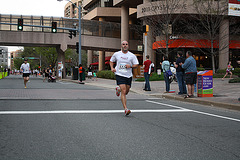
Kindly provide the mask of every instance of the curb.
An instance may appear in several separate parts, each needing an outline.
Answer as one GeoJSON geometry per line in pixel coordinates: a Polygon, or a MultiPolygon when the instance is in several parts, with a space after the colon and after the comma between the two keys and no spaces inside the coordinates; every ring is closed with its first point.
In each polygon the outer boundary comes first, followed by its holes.
{"type": "MultiPolygon", "coordinates": [[[[167,95],[162,93],[156,94],[146,94],[142,93],[137,90],[133,89],[130,90],[130,91],[135,93],[144,95],[149,96],[153,96],[159,98],[164,98],[169,99],[176,100],[184,102],[188,102],[192,103],[205,105],[214,107],[218,107],[227,109],[236,110],[240,111],[240,105],[230,104],[221,102],[217,102],[211,101],[195,98],[183,99],[185,98],[176,95],[170,94],[167,95]]],[[[101,87],[110,89],[114,89],[115,88],[111,86],[113,85],[98,85],[90,83],[86,83],[84,84],[94,86],[101,87]]],[[[79,82],[75,80],[63,79],[62,80],[62,81],[66,81],[76,83],[78,84],[79,82]]]]}
{"type": "Polygon", "coordinates": [[[236,110],[240,111],[240,105],[231,104],[220,102],[209,101],[201,99],[201,100],[197,98],[183,99],[185,98],[181,97],[174,95],[175,96],[171,95],[164,95],[163,93],[162,98],[171,99],[177,100],[185,102],[195,103],[204,105],[218,107],[228,109],[236,110]]]}

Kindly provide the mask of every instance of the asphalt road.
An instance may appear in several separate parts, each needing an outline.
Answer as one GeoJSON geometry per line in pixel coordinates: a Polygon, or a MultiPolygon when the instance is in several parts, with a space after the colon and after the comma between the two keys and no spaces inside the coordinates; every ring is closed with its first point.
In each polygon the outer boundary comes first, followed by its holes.
{"type": "Polygon", "coordinates": [[[163,99],[159,99],[133,93],[129,94],[127,103],[132,112],[129,117],[124,116],[120,100],[114,95],[114,91],[103,88],[66,82],[49,83],[47,82],[43,83],[41,79],[37,78],[31,78],[28,88],[24,90],[23,80],[18,76],[11,76],[4,79],[0,80],[0,160],[93,160],[109,160],[111,159],[134,160],[235,160],[240,159],[240,112],[222,109],[163,99]]]}

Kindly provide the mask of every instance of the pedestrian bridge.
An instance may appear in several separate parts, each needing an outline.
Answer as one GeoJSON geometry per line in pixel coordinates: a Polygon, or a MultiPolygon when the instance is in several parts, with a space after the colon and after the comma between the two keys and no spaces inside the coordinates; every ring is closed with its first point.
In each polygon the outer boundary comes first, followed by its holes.
{"type": "MultiPolygon", "coordinates": [[[[28,46],[51,47],[55,47],[59,49],[63,52],[68,48],[75,48],[76,42],[78,42],[79,34],[71,39],[68,37],[69,30],[66,30],[66,28],[78,28],[78,18],[49,17],[37,16],[10,15],[6,15],[0,14],[0,45],[5,46],[28,46]],[[23,31],[18,31],[17,26],[18,18],[22,18],[24,26],[23,27],[23,31]],[[52,22],[57,22],[57,33],[52,33],[51,28],[52,22]]],[[[81,27],[82,28],[81,35],[81,41],[82,49],[88,50],[109,51],[115,51],[120,49],[121,33],[121,23],[103,22],[88,20],[82,20],[81,27]]],[[[137,45],[141,43],[141,30],[139,26],[135,25],[129,25],[129,36],[130,50],[137,51],[137,45]]]]}

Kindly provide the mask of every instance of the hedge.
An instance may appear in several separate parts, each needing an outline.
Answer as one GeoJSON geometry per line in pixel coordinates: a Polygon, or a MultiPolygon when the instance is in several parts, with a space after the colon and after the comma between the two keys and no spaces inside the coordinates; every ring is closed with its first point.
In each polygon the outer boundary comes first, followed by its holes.
{"type": "MultiPolygon", "coordinates": [[[[232,70],[233,75],[236,75],[240,77],[240,68],[234,68],[234,70],[232,70]]],[[[223,75],[226,73],[226,69],[220,69],[222,70],[218,70],[217,73],[219,74],[223,74],[223,75]]]]}
{"type": "Polygon", "coordinates": [[[101,70],[103,71],[99,71],[97,74],[97,77],[100,78],[111,79],[115,79],[115,75],[112,71],[108,70],[101,70]]]}
{"type": "MultiPolygon", "coordinates": [[[[164,80],[163,74],[159,75],[156,73],[152,73],[152,74],[149,79],[151,81],[159,81],[164,80]]],[[[135,81],[145,81],[145,78],[140,78],[135,81]]]]}
{"type": "Polygon", "coordinates": [[[230,78],[229,83],[240,83],[240,78],[233,78],[235,79],[231,79],[230,78]]]}

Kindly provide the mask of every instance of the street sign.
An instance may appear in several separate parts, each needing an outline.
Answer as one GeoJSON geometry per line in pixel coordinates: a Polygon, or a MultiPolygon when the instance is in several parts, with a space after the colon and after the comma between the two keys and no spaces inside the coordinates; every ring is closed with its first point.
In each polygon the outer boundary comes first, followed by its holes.
{"type": "Polygon", "coordinates": [[[38,59],[40,58],[36,57],[25,57],[25,58],[30,60],[31,58],[31,60],[38,59]]]}

